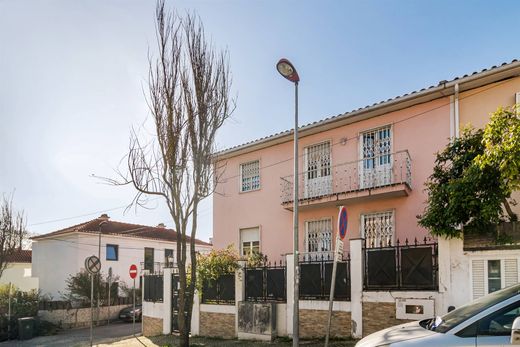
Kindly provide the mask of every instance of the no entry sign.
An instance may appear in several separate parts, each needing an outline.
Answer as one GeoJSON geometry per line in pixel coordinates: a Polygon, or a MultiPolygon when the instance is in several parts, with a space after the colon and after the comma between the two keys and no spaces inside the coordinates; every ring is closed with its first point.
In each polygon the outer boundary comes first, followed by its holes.
{"type": "Polygon", "coordinates": [[[130,267],[129,272],[131,278],[134,279],[137,277],[137,266],[134,264],[133,263],[130,267]]]}

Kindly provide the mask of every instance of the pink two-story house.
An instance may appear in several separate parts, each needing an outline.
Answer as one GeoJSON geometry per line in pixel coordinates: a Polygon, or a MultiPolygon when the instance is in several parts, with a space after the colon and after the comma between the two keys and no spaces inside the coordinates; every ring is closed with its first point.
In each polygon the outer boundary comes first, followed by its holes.
{"type": "MultiPolygon", "coordinates": [[[[514,79],[520,74],[520,63],[514,62],[449,81],[442,81],[437,85],[300,127],[299,148],[301,155],[298,182],[300,192],[299,201],[300,250],[304,252],[328,252],[333,250],[337,228],[338,206],[346,206],[348,213],[348,232],[344,247],[348,252],[350,238],[365,238],[367,247],[394,244],[399,240],[422,240],[430,234],[418,226],[416,216],[423,212],[426,199],[424,184],[432,171],[436,152],[444,148],[453,136],[457,136],[462,125],[459,102],[463,108],[464,119],[468,119],[467,111],[473,103],[486,105],[486,110],[494,110],[499,104],[493,99],[482,99],[491,93],[470,94],[480,88],[494,88],[505,79],[514,79]]],[[[292,235],[293,183],[292,168],[293,131],[286,131],[216,153],[219,162],[225,163],[225,170],[213,196],[213,240],[215,248],[223,248],[233,243],[242,255],[258,250],[273,260],[279,260],[282,254],[292,253],[292,235]]]]}

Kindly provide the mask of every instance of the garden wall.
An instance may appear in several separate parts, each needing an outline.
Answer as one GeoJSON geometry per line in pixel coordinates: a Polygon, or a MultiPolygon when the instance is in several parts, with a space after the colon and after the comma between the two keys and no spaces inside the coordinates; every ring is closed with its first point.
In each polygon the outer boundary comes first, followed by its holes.
{"type": "MultiPolygon", "coordinates": [[[[91,312],[90,308],[70,308],[68,309],[44,310],[38,310],[38,317],[43,320],[53,323],[64,329],[90,326],[91,312]]],[[[101,324],[106,324],[108,319],[113,320],[118,320],[118,315],[120,310],[129,306],[127,305],[110,306],[99,307],[99,314],[97,308],[94,308],[94,322],[100,321],[101,324]]]]}

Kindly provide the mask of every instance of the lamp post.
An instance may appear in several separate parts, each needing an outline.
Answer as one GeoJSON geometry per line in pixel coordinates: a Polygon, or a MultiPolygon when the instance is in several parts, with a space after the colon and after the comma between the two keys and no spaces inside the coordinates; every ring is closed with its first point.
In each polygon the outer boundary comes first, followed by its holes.
{"type": "Polygon", "coordinates": [[[294,277],[293,312],[293,347],[299,346],[299,258],[298,251],[299,247],[298,220],[298,203],[299,199],[298,192],[298,113],[298,90],[299,76],[296,70],[289,60],[283,58],[279,60],[276,67],[279,73],[285,78],[295,84],[295,99],[294,152],[294,164],[293,187],[293,247],[294,251],[293,268],[294,277]]]}

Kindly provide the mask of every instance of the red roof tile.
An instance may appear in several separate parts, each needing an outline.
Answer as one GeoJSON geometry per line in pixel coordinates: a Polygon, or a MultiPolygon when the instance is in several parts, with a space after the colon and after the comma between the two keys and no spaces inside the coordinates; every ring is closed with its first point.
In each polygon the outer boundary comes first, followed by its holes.
{"type": "MultiPolygon", "coordinates": [[[[97,233],[101,230],[102,235],[115,235],[127,237],[151,239],[176,242],[178,233],[176,231],[162,227],[155,227],[119,222],[110,220],[110,219],[100,217],[95,219],[63,229],[49,233],[36,236],[31,238],[33,240],[39,240],[51,237],[75,232],[92,233],[97,233]]],[[[195,240],[196,245],[212,246],[209,243],[196,239],[195,240]]],[[[191,238],[187,236],[186,238],[188,243],[191,238]]]]}
{"type": "Polygon", "coordinates": [[[9,263],[31,263],[32,257],[32,251],[30,250],[18,250],[13,253],[14,254],[8,255],[6,257],[6,261],[9,263]]]}

